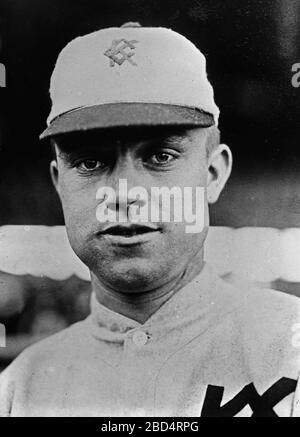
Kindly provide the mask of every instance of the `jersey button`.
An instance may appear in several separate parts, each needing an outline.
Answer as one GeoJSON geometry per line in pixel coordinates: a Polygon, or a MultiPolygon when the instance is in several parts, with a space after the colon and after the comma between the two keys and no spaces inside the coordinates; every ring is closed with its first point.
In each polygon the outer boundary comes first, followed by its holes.
{"type": "Polygon", "coordinates": [[[147,342],[148,341],[148,337],[146,333],[142,331],[137,331],[133,333],[133,335],[132,339],[134,344],[139,347],[144,346],[147,342]]]}

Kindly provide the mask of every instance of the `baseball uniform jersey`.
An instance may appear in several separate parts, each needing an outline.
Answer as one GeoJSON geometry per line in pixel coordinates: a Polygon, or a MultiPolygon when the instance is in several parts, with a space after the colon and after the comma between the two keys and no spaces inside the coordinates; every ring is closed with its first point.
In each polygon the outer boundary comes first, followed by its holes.
{"type": "Polygon", "coordinates": [[[163,305],[143,325],[111,310],[98,303],[93,294],[90,314],[88,318],[27,349],[0,376],[0,412],[2,416],[227,416],[299,416],[299,381],[299,361],[300,299],[276,291],[246,287],[236,287],[221,280],[210,266],[206,265],[201,273],[163,305]]]}

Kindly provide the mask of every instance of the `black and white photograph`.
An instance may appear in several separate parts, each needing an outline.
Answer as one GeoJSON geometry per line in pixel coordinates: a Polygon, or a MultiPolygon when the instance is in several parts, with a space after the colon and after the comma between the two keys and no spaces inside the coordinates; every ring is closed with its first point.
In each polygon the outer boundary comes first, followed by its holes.
{"type": "Polygon", "coordinates": [[[97,418],[97,431],[135,434],[141,431],[199,432],[202,418],[243,417],[300,417],[300,0],[0,0],[0,418],[97,418]]]}

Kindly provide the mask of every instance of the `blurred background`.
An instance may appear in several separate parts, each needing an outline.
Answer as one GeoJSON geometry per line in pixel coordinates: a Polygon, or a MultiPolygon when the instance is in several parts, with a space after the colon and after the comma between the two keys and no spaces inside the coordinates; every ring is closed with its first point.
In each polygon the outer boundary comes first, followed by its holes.
{"type": "MultiPolygon", "coordinates": [[[[214,85],[216,102],[221,109],[220,127],[223,141],[233,149],[234,163],[232,176],[220,200],[211,210],[211,225],[237,228],[250,227],[283,229],[300,227],[300,125],[299,121],[300,89],[292,86],[292,65],[300,61],[300,0],[88,0],[0,0],[0,62],[7,66],[6,88],[0,88],[0,145],[1,149],[0,194],[0,225],[63,225],[63,218],[60,206],[51,184],[48,170],[50,155],[48,147],[39,145],[38,136],[45,127],[45,121],[50,109],[49,81],[58,53],[72,38],[104,27],[120,25],[127,21],[137,21],[146,26],[165,26],[180,32],[196,44],[206,54],[210,81],[214,85]]],[[[74,276],[60,282],[44,276],[20,275],[0,269],[0,309],[12,339],[9,347],[1,349],[4,365],[37,334],[45,335],[85,316],[88,310],[89,281],[74,276]],[[81,290],[79,294],[71,293],[75,289],[81,290]]],[[[278,285],[286,291],[291,292],[288,281],[281,281],[278,285]]]]}

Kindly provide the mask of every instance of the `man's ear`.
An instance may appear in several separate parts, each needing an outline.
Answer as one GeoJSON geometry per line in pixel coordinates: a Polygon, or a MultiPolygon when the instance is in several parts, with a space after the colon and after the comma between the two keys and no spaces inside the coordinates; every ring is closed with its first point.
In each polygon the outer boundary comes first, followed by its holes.
{"type": "Polygon", "coordinates": [[[59,181],[59,174],[57,160],[52,160],[50,164],[50,171],[52,182],[58,195],[60,196],[59,181]]]}
{"type": "Polygon", "coordinates": [[[209,157],[208,162],[208,169],[207,192],[207,199],[209,204],[215,203],[218,199],[230,175],[232,167],[232,154],[230,148],[224,144],[220,144],[217,148],[212,151],[209,157]]]}

